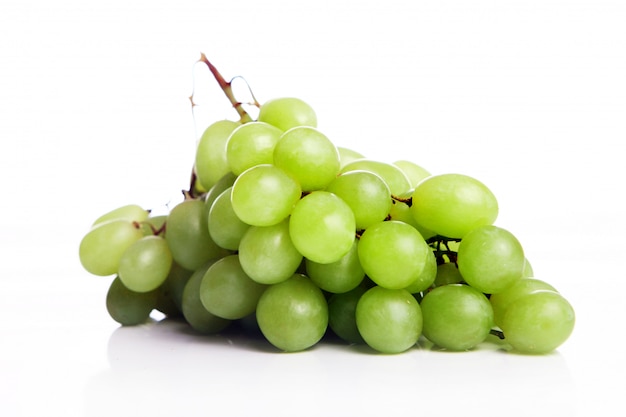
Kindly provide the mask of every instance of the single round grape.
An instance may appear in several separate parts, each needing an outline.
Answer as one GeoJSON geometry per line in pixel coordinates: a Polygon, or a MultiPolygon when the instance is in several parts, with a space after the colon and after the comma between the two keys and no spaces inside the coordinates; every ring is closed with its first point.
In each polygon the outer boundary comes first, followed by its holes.
{"type": "Polygon", "coordinates": [[[462,238],[470,231],[480,226],[493,224],[498,214],[498,205],[495,196],[483,183],[471,177],[460,174],[442,174],[428,177],[419,183],[415,188],[412,198],[411,212],[418,224],[426,229],[450,238],[462,238]]]}
{"type": "Polygon", "coordinates": [[[423,323],[421,309],[415,298],[407,291],[403,289],[391,289],[375,286],[362,295],[356,307],[356,323],[359,332],[369,347],[383,353],[398,353],[403,352],[415,345],[422,331],[423,323]]]}
{"type": "Polygon", "coordinates": [[[301,99],[290,97],[274,98],[264,103],[259,110],[258,121],[268,123],[284,131],[286,131],[294,127],[301,126],[306,126],[317,127],[317,117],[312,107],[301,99]]]}
{"type": "Polygon", "coordinates": [[[339,154],[335,146],[323,133],[312,127],[303,126],[290,129],[283,134],[275,146],[273,154],[274,165],[291,174],[299,183],[303,191],[311,191],[324,189],[338,174],[340,169],[339,154]]]}
{"type": "Polygon", "coordinates": [[[246,275],[240,265],[238,255],[230,255],[219,260],[210,266],[203,277],[200,288],[200,298],[203,305],[210,313],[223,318],[233,320],[242,318],[255,312],[258,300],[267,286],[256,282],[246,275]]]}
{"type": "Polygon", "coordinates": [[[249,224],[243,222],[236,214],[232,207],[231,196],[232,186],[223,192],[214,202],[209,212],[208,221],[208,229],[211,237],[216,244],[223,248],[231,250],[237,250],[241,239],[250,226],[249,224]]]}
{"type": "Polygon", "coordinates": [[[182,312],[187,323],[197,332],[203,334],[216,334],[227,328],[233,321],[226,319],[217,316],[209,312],[204,306],[200,298],[200,289],[204,275],[210,266],[218,260],[213,259],[208,261],[193,273],[187,282],[183,291],[182,304],[182,312]]]}
{"type": "Polygon", "coordinates": [[[281,129],[267,123],[261,122],[248,122],[236,128],[231,134],[226,145],[226,150],[227,158],[230,169],[235,175],[239,175],[247,169],[260,164],[272,164],[274,147],[283,133],[281,129]]]}
{"type": "Polygon", "coordinates": [[[423,271],[430,249],[422,237],[416,229],[405,223],[394,221],[383,221],[369,227],[361,236],[358,247],[358,253],[361,264],[366,274],[379,286],[391,289],[398,289],[405,288],[415,281],[423,271]]]}
{"type": "Polygon", "coordinates": [[[541,280],[533,278],[522,278],[502,292],[496,294],[492,294],[489,299],[494,311],[494,321],[497,326],[501,326],[504,315],[510,304],[523,296],[527,295],[538,290],[548,290],[557,292],[553,286],[541,280]]]}
{"type": "Polygon", "coordinates": [[[422,180],[432,175],[431,173],[422,167],[418,165],[413,162],[405,160],[398,160],[392,164],[399,167],[405,174],[409,178],[412,188],[416,187],[422,180]]]}
{"type": "Polygon", "coordinates": [[[205,217],[208,218],[213,202],[227,189],[233,186],[234,182],[237,177],[231,171],[217,181],[206,193],[203,198],[205,205],[204,209],[205,211],[205,217]]]}
{"type": "Polygon", "coordinates": [[[329,263],[339,261],[351,248],[355,238],[356,226],[353,212],[347,204],[339,197],[331,193],[323,191],[314,191],[301,199],[294,208],[289,221],[289,229],[291,240],[298,251],[305,257],[317,263],[329,263]]]}
{"type": "Polygon", "coordinates": [[[405,288],[409,293],[416,294],[422,292],[426,290],[433,285],[437,274],[437,264],[435,256],[433,252],[429,251],[426,257],[424,268],[417,278],[406,287],[405,288]]]}
{"type": "Polygon", "coordinates": [[[231,134],[241,123],[228,120],[221,120],[212,124],[206,128],[198,142],[195,157],[195,170],[198,181],[204,190],[209,190],[216,182],[230,171],[226,153],[226,144],[228,139],[231,134]]]}
{"type": "Polygon", "coordinates": [[[279,349],[290,352],[301,351],[313,346],[323,337],[328,325],[328,307],[327,302],[321,290],[305,276],[296,274],[285,281],[268,287],[259,300],[256,312],[257,322],[262,333],[269,342],[279,349]]]}
{"type": "Polygon", "coordinates": [[[564,343],[572,333],[575,323],[575,313],[570,303],[561,294],[548,290],[538,290],[522,297],[511,303],[506,310],[501,325],[506,340],[517,352],[531,354],[542,354],[551,352],[564,343]]]}
{"type": "Polygon", "coordinates": [[[351,290],[358,286],[363,280],[365,276],[365,272],[361,266],[358,256],[358,240],[355,240],[352,247],[347,254],[337,261],[329,263],[318,263],[307,259],[305,260],[306,268],[306,272],[310,279],[323,290],[333,293],[343,293],[351,290]]]}
{"type": "Polygon", "coordinates": [[[365,343],[357,328],[356,319],[356,309],[358,302],[361,297],[369,288],[364,285],[360,285],[349,291],[342,293],[335,293],[328,299],[329,319],[329,326],[334,333],[342,339],[350,343],[359,344],[365,343]]]}
{"type": "Polygon", "coordinates": [[[337,177],[326,187],[325,191],[331,192],[343,199],[353,211],[357,230],[363,230],[375,223],[382,221],[386,218],[390,211],[392,203],[391,194],[389,188],[382,178],[372,172],[366,171],[356,170],[344,173],[337,177]]]}
{"type": "Polygon", "coordinates": [[[205,203],[201,200],[185,200],[177,205],[170,211],[167,221],[167,229],[165,237],[171,252],[174,261],[184,268],[190,270],[195,270],[211,259],[220,258],[230,253],[216,244],[211,238],[208,227],[206,214],[204,210],[205,203]]]}
{"type": "Polygon", "coordinates": [[[525,263],[525,256],[522,246],[515,236],[505,229],[495,226],[483,226],[474,229],[465,235],[458,248],[457,261],[459,272],[467,283],[482,292],[489,294],[495,294],[503,291],[521,279],[525,263]]]}
{"type": "Polygon", "coordinates": [[[173,260],[170,250],[164,238],[152,235],[153,236],[146,236],[136,241],[130,246],[126,250],[121,256],[119,268],[119,277],[125,286],[131,290],[137,292],[146,292],[155,290],[164,283],[167,278],[171,268],[173,260]]]}
{"type": "Polygon", "coordinates": [[[469,350],[485,340],[493,326],[493,310],[487,298],[477,290],[469,286],[461,284],[451,284],[435,288],[426,293],[421,303],[423,318],[423,333],[425,337],[439,347],[449,350],[456,351],[469,350]]]}
{"type": "Polygon", "coordinates": [[[119,207],[104,214],[97,218],[92,225],[92,227],[105,222],[112,220],[126,220],[130,222],[136,222],[140,223],[147,219],[150,212],[138,205],[135,204],[125,205],[126,206],[119,207]]]}
{"type": "Polygon", "coordinates": [[[437,266],[437,271],[434,283],[433,283],[435,287],[438,287],[450,284],[457,284],[463,282],[463,278],[460,273],[457,266],[454,262],[446,262],[437,266]]]}
{"type": "Polygon", "coordinates": [[[100,276],[107,276],[116,274],[119,269],[120,260],[125,250],[136,241],[143,237],[143,233],[137,223],[124,220],[110,220],[98,224],[91,229],[82,239],[79,246],[79,259],[84,269],[89,273],[100,276]]]}
{"type": "Polygon", "coordinates": [[[342,168],[349,163],[355,160],[360,159],[365,159],[365,156],[358,152],[354,150],[339,146],[337,148],[340,158],[340,164],[341,168],[342,168]]]}
{"type": "Polygon", "coordinates": [[[252,226],[243,236],[239,246],[239,261],[246,274],[256,282],[264,284],[275,284],[289,279],[296,271],[302,262],[303,256],[294,246],[290,236],[289,227],[289,221],[286,219],[275,225],[263,227],[252,226]]]}
{"type": "Polygon", "coordinates": [[[258,165],[247,170],[234,181],[231,197],[233,210],[242,221],[253,226],[269,226],[279,223],[290,215],[295,204],[299,201],[302,191],[297,181],[275,165],[258,165]]]}
{"type": "Polygon", "coordinates": [[[358,170],[365,170],[376,174],[384,180],[390,189],[391,194],[396,195],[400,195],[411,189],[411,182],[404,172],[398,167],[392,164],[369,159],[359,159],[345,164],[341,170],[341,173],[358,170]]]}
{"type": "Polygon", "coordinates": [[[141,293],[132,291],[125,286],[117,276],[112,282],[108,290],[106,298],[106,307],[109,314],[113,320],[124,326],[131,326],[141,324],[146,322],[151,312],[156,308],[158,295],[157,291],[143,292],[141,293]]]}

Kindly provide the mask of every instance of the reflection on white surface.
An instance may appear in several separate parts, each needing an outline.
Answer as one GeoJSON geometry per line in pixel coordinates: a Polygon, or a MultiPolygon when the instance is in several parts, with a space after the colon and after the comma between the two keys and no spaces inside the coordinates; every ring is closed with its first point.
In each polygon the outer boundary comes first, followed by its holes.
{"type": "Polygon", "coordinates": [[[403,411],[419,414],[442,415],[480,410],[481,415],[574,415],[574,387],[566,361],[559,353],[542,356],[524,356],[504,352],[494,344],[486,343],[475,351],[455,353],[432,350],[426,341],[404,354],[386,355],[374,353],[365,347],[345,345],[338,341],[326,339],[312,349],[297,353],[280,353],[262,339],[231,332],[225,335],[201,336],[195,334],[182,322],[165,320],[138,327],[120,327],[111,334],[107,352],[110,368],[94,376],[86,385],[85,412],[86,416],[175,415],[263,416],[326,415],[387,415],[403,411]]]}

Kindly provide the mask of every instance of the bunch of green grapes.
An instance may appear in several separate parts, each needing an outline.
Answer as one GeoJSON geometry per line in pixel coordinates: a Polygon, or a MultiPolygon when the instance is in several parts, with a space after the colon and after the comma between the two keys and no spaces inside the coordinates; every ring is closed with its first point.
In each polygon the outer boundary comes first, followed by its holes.
{"type": "Polygon", "coordinates": [[[281,351],[302,351],[315,345],[329,332],[350,343],[363,343],[381,353],[407,352],[423,337],[441,349],[460,351],[476,348],[492,333],[504,339],[514,351],[525,353],[548,353],[566,341],[574,328],[575,314],[569,302],[549,284],[535,278],[520,242],[508,231],[494,224],[498,215],[498,201],[486,185],[472,177],[455,173],[435,175],[407,159],[389,163],[367,158],[354,150],[338,147],[317,127],[317,115],[307,103],[297,98],[277,98],[260,105],[257,120],[218,121],[207,128],[198,142],[192,183],[184,201],[174,206],[166,216],[154,216],[134,204],[111,211],[97,219],[81,241],[79,253],[83,268],[95,275],[114,277],[105,301],[110,316],[124,326],[144,323],[155,309],[170,317],[182,317],[196,331],[207,334],[219,333],[235,322],[253,323],[268,341],[281,351]]]}

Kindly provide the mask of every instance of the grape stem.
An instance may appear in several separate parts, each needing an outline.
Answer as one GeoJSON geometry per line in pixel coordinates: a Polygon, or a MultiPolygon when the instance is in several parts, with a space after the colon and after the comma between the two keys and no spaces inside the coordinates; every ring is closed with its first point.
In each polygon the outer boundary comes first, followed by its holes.
{"type": "Polygon", "coordinates": [[[410,207],[411,207],[412,203],[412,197],[404,198],[398,196],[392,195],[391,196],[392,200],[403,203],[410,207]]]}
{"type": "Polygon", "coordinates": [[[438,265],[448,262],[452,262],[456,264],[457,260],[457,252],[450,249],[449,242],[459,242],[462,240],[458,238],[450,238],[443,236],[439,235],[435,235],[427,239],[426,243],[433,248],[435,252],[434,252],[438,265]],[[448,260],[445,259],[444,256],[448,258],[448,260]]]}
{"type": "Polygon", "coordinates": [[[499,330],[495,329],[491,329],[489,333],[497,337],[502,340],[506,339],[505,338],[505,336],[503,332],[499,330]]]}

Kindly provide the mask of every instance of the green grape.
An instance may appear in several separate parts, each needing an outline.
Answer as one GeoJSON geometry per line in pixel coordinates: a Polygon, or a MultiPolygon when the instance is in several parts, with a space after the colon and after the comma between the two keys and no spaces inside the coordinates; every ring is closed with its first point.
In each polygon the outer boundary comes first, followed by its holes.
{"type": "Polygon", "coordinates": [[[466,282],[483,293],[494,294],[504,291],[522,277],[525,261],[524,251],[521,245],[514,235],[505,229],[495,226],[483,226],[475,229],[466,234],[458,247],[457,262],[459,271],[466,282]]]}
{"type": "Polygon", "coordinates": [[[365,156],[358,152],[347,148],[338,146],[337,149],[339,153],[340,160],[340,164],[341,168],[342,168],[349,163],[355,160],[361,159],[365,159],[365,156]]]}
{"type": "Polygon", "coordinates": [[[176,262],[172,262],[169,274],[165,281],[159,289],[159,294],[156,309],[169,317],[176,317],[182,315],[182,293],[187,282],[193,273],[193,272],[180,267],[176,262]]]}
{"type": "Polygon", "coordinates": [[[469,350],[485,340],[493,326],[493,310],[487,298],[477,290],[469,286],[461,284],[451,284],[435,288],[426,294],[421,303],[423,318],[423,333],[425,337],[439,347],[449,350],[456,351],[469,350]]]}
{"type": "Polygon", "coordinates": [[[358,302],[361,297],[369,288],[364,285],[360,285],[347,292],[334,294],[328,299],[329,321],[329,326],[336,335],[347,342],[357,344],[363,344],[365,342],[359,332],[356,321],[356,309],[358,302]]]}
{"type": "Polygon", "coordinates": [[[210,210],[208,218],[208,229],[212,239],[218,245],[223,248],[231,250],[237,250],[242,237],[250,226],[239,219],[232,207],[231,196],[232,186],[223,192],[214,202],[210,210]]]}
{"type": "Polygon", "coordinates": [[[538,290],[513,301],[507,308],[501,323],[501,328],[505,334],[505,339],[517,352],[532,354],[542,354],[551,352],[564,343],[572,333],[575,323],[575,313],[570,303],[560,294],[550,290],[538,290]]]}
{"type": "Polygon", "coordinates": [[[226,146],[227,158],[230,169],[235,175],[239,175],[247,169],[257,165],[273,163],[273,152],[276,144],[283,133],[283,131],[272,125],[262,122],[250,122],[242,125],[237,128],[231,133],[226,146]]]}
{"type": "Polygon", "coordinates": [[[192,329],[199,333],[206,334],[215,334],[220,332],[228,327],[232,321],[215,315],[206,310],[200,298],[200,288],[205,274],[211,265],[217,261],[216,258],[208,261],[193,273],[185,285],[182,298],[182,311],[185,319],[192,329]]]}
{"type": "Polygon", "coordinates": [[[150,211],[142,208],[141,206],[133,204],[129,204],[115,209],[111,211],[104,214],[95,220],[92,227],[105,222],[112,220],[126,220],[132,222],[136,222],[140,223],[147,219],[149,215],[150,211]]]}
{"type": "Polygon", "coordinates": [[[347,172],[337,177],[326,187],[325,191],[331,192],[343,199],[353,211],[357,230],[363,230],[373,224],[384,220],[389,213],[392,205],[391,193],[386,183],[377,175],[371,172],[367,171],[356,170],[347,172]]]}
{"type": "Polygon", "coordinates": [[[137,292],[147,292],[155,290],[164,283],[170,271],[173,261],[171,253],[165,239],[159,236],[152,235],[143,237],[131,244],[121,256],[118,275],[120,279],[125,286],[131,290],[137,292]]]}
{"type": "Polygon", "coordinates": [[[204,307],[211,313],[222,318],[234,320],[242,318],[255,312],[258,300],[267,286],[253,281],[241,268],[238,255],[229,255],[212,264],[205,273],[200,286],[200,299],[204,307]]]}
{"type": "Polygon", "coordinates": [[[204,190],[208,190],[219,180],[230,171],[226,153],[226,144],[228,139],[231,134],[241,123],[228,120],[220,120],[210,125],[203,133],[198,143],[195,158],[195,170],[198,181],[204,190]]]}
{"type": "Polygon", "coordinates": [[[358,248],[358,253],[361,264],[366,274],[379,286],[391,289],[400,289],[405,288],[417,280],[425,267],[427,256],[431,250],[417,230],[406,223],[395,221],[383,221],[369,227],[361,236],[358,248]]]}
{"type": "Polygon", "coordinates": [[[335,146],[323,133],[312,127],[301,126],[290,129],[283,134],[275,146],[273,156],[274,165],[291,174],[299,183],[303,191],[311,191],[324,189],[338,174],[340,169],[339,154],[335,146]]]}
{"type": "MultiPolygon", "coordinates": [[[[410,209],[410,205],[393,197],[392,202],[389,212],[389,219],[394,220],[401,221],[408,224],[417,229],[424,238],[427,239],[436,235],[434,232],[426,229],[417,223],[412,214],[410,209]]],[[[410,199],[413,193],[412,189],[395,197],[402,199],[410,199]]]]}
{"type": "Polygon", "coordinates": [[[343,200],[334,194],[324,191],[314,191],[301,199],[294,208],[289,221],[289,229],[291,240],[298,251],[305,257],[317,263],[329,263],[339,261],[351,248],[355,238],[356,225],[353,212],[343,200]]]}
{"type": "Polygon", "coordinates": [[[271,99],[264,103],[259,110],[258,121],[268,123],[284,131],[286,131],[294,127],[303,126],[317,127],[317,117],[312,107],[301,99],[289,97],[271,99]]]}
{"type": "Polygon", "coordinates": [[[290,352],[306,350],[319,342],[325,333],[328,325],[328,307],[327,302],[321,290],[305,276],[297,274],[287,280],[267,288],[259,300],[256,312],[257,322],[262,333],[269,342],[279,349],[290,352]]]}
{"type": "Polygon", "coordinates": [[[117,276],[112,282],[108,290],[106,297],[106,308],[111,318],[123,326],[131,326],[145,323],[148,319],[151,312],[156,308],[158,293],[157,291],[142,292],[142,293],[132,291],[127,288],[117,276]]]}
{"type": "Polygon", "coordinates": [[[494,311],[494,321],[496,325],[501,327],[504,315],[510,304],[522,297],[538,290],[548,290],[556,292],[558,291],[551,285],[541,280],[533,278],[522,278],[509,287],[505,290],[499,293],[491,295],[490,302],[494,311]]]}
{"type": "Polygon", "coordinates": [[[341,170],[341,173],[358,170],[365,170],[376,174],[384,180],[390,189],[391,194],[396,195],[400,195],[411,189],[411,184],[409,179],[403,171],[398,167],[388,163],[367,159],[359,159],[346,164],[341,170]]]}
{"type": "Polygon", "coordinates": [[[307,259],[305,260],[306,268],[306,273],[313,282],[323,290],[334,293],[343,293],[351,290],[358,286],[364,279],[365,273],[362,268],[358,257],[358,240],[355,239],[352,247],[347,254],[337,261],[329,263],[318,263],[307,259]]]}
{"type": "Polygon", "coordinates": [[[85,270],[92,274],[100,276],[109,276],[117,273],[122,255],[127,248],[136,241],[144,236],[137,223],[124,220],[110,220],[95,226],[84,236],[79,245],[79,258],[82,265],[85,270]]]}
{"type": "Polygon", "coordinates": [[[167,220],[167,229],[165,237],[174,261],[184,268],[190,270],[195,270],[211,259],[223,257],[230,252],[218,246],[211,238],[208,228],[208,220],[205,215],[204,206],[205,203],[201,200],[185,200],[177,205],[171,210],[167,220]]]}
{"type": "Polygon", "coordinates": [[[422,292],[426,290],[433,285],[434,282],[437,275],[437,264],[435,256],[433,252],[429,250],[428,254],[426,256],[425,264],[423,269],[416,279],[404,288],[410,293],[415,294],[422,292]]]}
{"type": "Polygon", "coordinates": [[[474,228],[485,225],[491,225],[498,216],[498,206],[496,198],[484,184],[473,178],[462,174],[442,174],[429,177],[420,182],[415,188],[412,199],[411,211],[418,224],[434,233],[451,238],[461,238],[474,228]]]}
{"type": "Polygon", "coordinates": [[[239,247],[239,261],[246,274],[253,280],[263,284],[275,284],[286,280],[294,274],[302,262],[303,257],[292,243],[289,231],[289,220],[286,219],[275,225],[264,227],[251,226],[242,238],[239,247]]]}
{"type": "Polygon", "coordinates": [[[421,333],[423,322],[421,309],[415,298],[407,291],[403,289],[391,289],[375,286],[362,295],[356,307],[356,323],[359,332],[369,347],[383,353],[398,353],[403,352],[415,345],[421,333]]]}
{"type": "Polygon", "coordinates": [[[534,277],[534,272],[532,266],[527,258],[525,258],[524,266],[522,274],[523,279],[524,278],[530,278],[534,277]]]}
{"type": "Polygon", "coordinates": [[[164,227],[167,219],[167,215],[158,215],[156,216],[151,216],[146,219],[140,223],[140,227],[142,232],[144,236],[148,236],[157,234],[164,237],[165,228],[164,227]]]}
{"type": "Polygon", "coordinates": [[[209,213],[213,203],[217,197],[223,193],[227,189],[233,186],[234,182],[237,177],[231,171],[217,181],[206,193],[203,197],[205,204],[204,211],[205,209],[205,216],[208,220],[209,213]]]}
{"type": "Polygon", "coordinates": [[[393,164],[401,169],[409,179],[411,184],[411,187],[414,188],[424,179],[432,175],[431,173],[422,167],[410,161],[404,160],[399,160],[393,163],[393,164]]]}
{"type": "Polygon", "coordinates": [[[242,221],[253,226],[270,226],[278,223],[287,218],[300,198],[302,193],[300,186],[294,178],[276,166],[266,164],[258,165],[247,170],[234,181],[231,197],[233,210],[242,221]]]}
{"type": "Polygon", "coordinates": [[[457,284],[463,282],[463,278],[457,266],[454,262],[445,262],[445,263],[438,265],[435,280],[433,284],[436,287],[444,286],[450,284],[457,284]]]}

